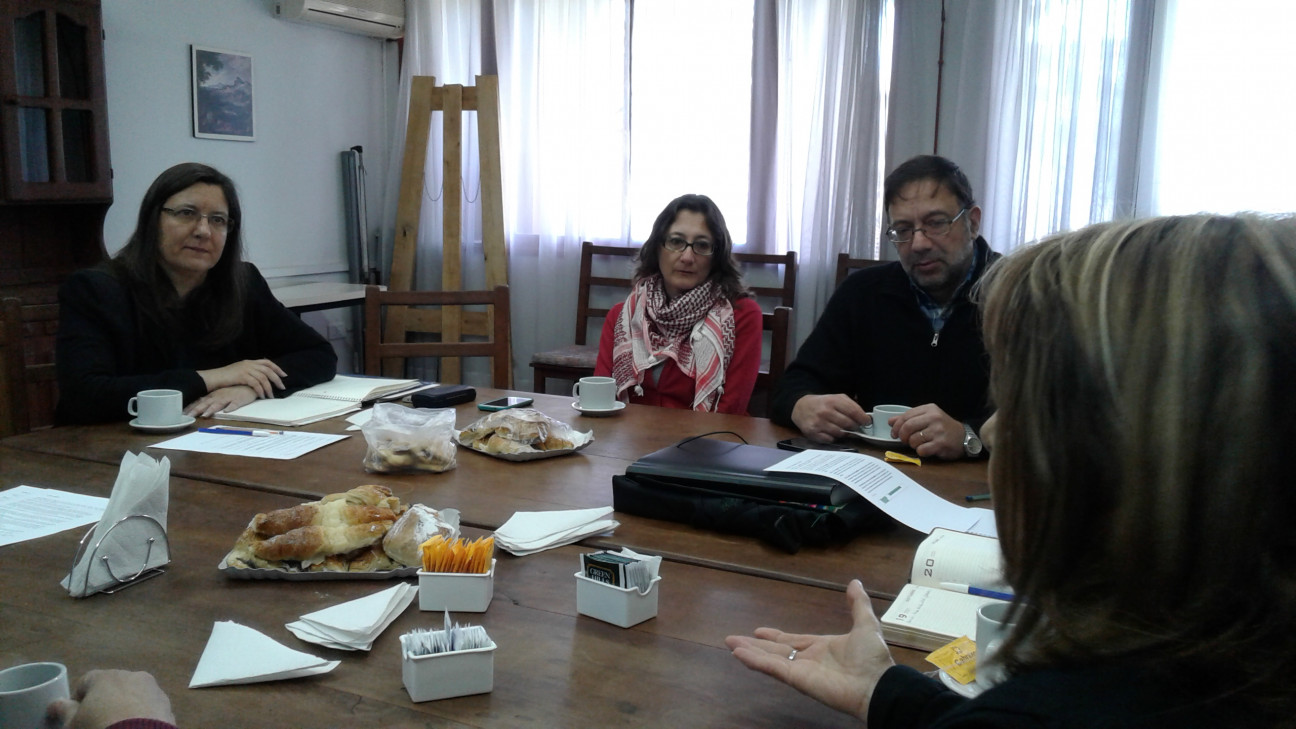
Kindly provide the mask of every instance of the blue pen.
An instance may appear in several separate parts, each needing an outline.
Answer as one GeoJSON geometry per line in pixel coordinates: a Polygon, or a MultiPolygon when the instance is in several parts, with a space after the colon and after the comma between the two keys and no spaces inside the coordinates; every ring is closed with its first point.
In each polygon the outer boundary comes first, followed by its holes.
{"type": "Polygon", "coordinates": [[[249,436],[266,436],[283,434],[283,431],[271,430],[251,430],[215,427],[211,428],[200,428],[199,432],[205,433],[222,434],[249,436]]]}
{"type": "Polygon", "coordinates": [[[1002,592],[964,584],[947,582],[942,582],[940,588],[974,595],[994,598],[1007,601],[1011,601],[1015,599],[1014,595],[1010,593],[1002,592]]]}

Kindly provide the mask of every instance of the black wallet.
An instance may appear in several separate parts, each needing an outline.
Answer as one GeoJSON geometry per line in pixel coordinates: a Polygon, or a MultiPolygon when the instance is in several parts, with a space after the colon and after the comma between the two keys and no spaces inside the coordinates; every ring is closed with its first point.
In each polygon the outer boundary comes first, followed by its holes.
{"type": "Polygon", "coordinates": [[[411,404],[417,408],[445,408],[472,401],[477,397],[474,387],[460,384],[439,386],[415,393],[411,397],[411,404]]]}

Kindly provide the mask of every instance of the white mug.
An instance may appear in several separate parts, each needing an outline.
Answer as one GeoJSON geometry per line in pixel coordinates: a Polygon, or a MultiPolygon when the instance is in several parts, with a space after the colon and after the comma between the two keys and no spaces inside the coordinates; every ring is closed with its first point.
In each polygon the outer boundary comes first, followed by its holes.
{"type": "Polygon", "coordinates": [[[0,671],[0,727],[7,729],[40,729],[46,726],[45,719],[48,705],[58,699],[70,698],[66,666],[51,662],[39,662],[20,665],[0,671]]]}
{"type": "Polygon", "coordinates": [[[876,438],[891,439],[892,428],[888,421],[892,418],[906,412],[911,408],[901,405],[884,404],[875,406],[871,414],[872,418],[871,435],[876,438]]]}
{"type": "Polygon", "coordinates": [[[1006,622],[1006,618],[1010,605],[1008,601],[995,601],[978,607],[976,622],[976,683],[983,688],[989,688],[1006,679],[1005,669],[994,660],[1002,644],[1017,624],[1006,622]]]}
{"type": "Polygon", "coordinates": [[[572,394],[578,401],[578,407],[584,410],[609,410],[614,407],[616,390],[616,382],[614,378],[592,376],[582,378],[574,384],[572,394]]]}
{"type": "Polygon", "coordinates": [[[139,425],[154,426],[178,425],[183,419],[183,395],[179,390],[167,389],[142,390],[128,402],[128,413],[136,418],[139,425]]]}

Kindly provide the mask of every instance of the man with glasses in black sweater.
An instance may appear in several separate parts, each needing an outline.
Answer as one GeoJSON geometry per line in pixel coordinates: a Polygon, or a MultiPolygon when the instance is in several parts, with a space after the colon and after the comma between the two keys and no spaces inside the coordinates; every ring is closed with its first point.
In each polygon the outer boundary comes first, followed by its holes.
{"type": "Polygon", "coordinates": [[[909,405],[909,410],[891,419],[890,436],[914,448],[919,456],[951,460],[982,455],[983,446],[977,433],[990,414],[987,392],[988,364],[976,311],[968,296],[991,262],[999,257],[979,234],[981,213],[967,178],[954,162],[929,154],[907,160],[885,179],[883,200],[888,218],[887,239],[896,247],[900,260],[860,271],[847,278],[831,298],[822,316],[776,387],[772,408],[772,420],[795,427],[814,441],[829,442],[871,424],[870,409],[881,404],[909,405]]]}

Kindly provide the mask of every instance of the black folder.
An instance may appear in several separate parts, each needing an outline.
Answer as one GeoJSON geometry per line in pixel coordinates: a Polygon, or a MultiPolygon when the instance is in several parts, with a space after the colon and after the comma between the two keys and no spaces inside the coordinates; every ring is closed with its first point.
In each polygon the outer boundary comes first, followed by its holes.
{"type": "Polygon", "coordinates": [[[783,450],[698,436],[649,454],[632,463],[625,472],[628,477],[644,476],[660,481],[698,488],[714,492],[768,500],[823,505],[841,505],[860,497],[849,487],[831,478],[809,474],[765,471],[764,469],[796,454],[783,450]]]}

